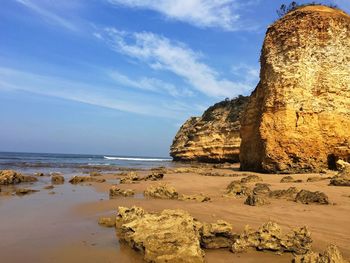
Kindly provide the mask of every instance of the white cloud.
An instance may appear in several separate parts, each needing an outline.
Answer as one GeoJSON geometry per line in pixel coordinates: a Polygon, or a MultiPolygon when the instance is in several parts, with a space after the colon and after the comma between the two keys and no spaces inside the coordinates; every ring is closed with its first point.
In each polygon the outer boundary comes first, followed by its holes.
{"type": "Polygon", "coordinates": [[[240,6],[239,1],[235,0],[107,0],[113,4],[134,8],[147,9],[156,11],[171,19],[188,23],[202,28],[213,27],[218,27],[230,31],[237,29],[237,23],[240,18],[237,10],[240,6]]]}
{"type": "Polygon", "coordinates": [[[45,19],[50,22],[63,27],[69,30],[74,31],[78,30],[78,28],[72,23],[68,20],[54,13],[49,11],[42,7],[36,4],[35,4],[29,0],[17,0],[15,1],[21,4],[35,12],[42,16],[45,19]]]}
{"type": "Polygon", "coordinates": [[[177,101],[159,101],[157,97],[141,96],[139,94],[102,85],[98,86],[54,77],[26,72],[4,67],[0,67],[0,90],[9,91],[14,91],[27,92],[35,94],[54,97],[63,99],[97,106],[121,111],[145,115],[174,119],[183,119],[190,112],[194,112],[193,108],[189,105],[183,103],[181,108],[172,108],[168,106],[172,104],[176,105],[177,101]]]}
{"type": "Polygon", "coordinates": [[[115,70],[108,73],[110,77],[118,83],[122,85],[143,90],[148,91],[159,93],[163,93],[168,94],[174,97],[190,96],[194,95],[192,91],[188,89],[181,89],[172,84],[163,81],[155,78],[147,78],[145,77],[137,79],[131,79],[130,77],[126,76],[115,70]]]}
{"type": "Polygon", "coordinates": [[[236,82],[222,78],[218,72],[203,62],[201,53],[192,50],[182,43],[172,41],[167,38],[148,32],[134,33],[130,33],[123,31],[119,31],[114,28],[107,28],[104,32],[103,36],[112,49],[119,53],[123,54],[146,63],[153,69],[167,71],[171,72],[181,78],[195,89],[209,96],[216,97],[233,97],[251,90],[253,87],[244,82],[236,82]]]}

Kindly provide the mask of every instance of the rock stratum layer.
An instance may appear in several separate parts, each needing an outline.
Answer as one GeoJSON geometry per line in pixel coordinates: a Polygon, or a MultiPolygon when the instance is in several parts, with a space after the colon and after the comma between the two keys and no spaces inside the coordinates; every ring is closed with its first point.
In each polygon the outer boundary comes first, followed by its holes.
{"type": "Polygon", "coordinates": [[[350,160],[350,16],[342,11],[322,6],[307,6],[292,11],[268,28],[262,51],[261,62],[260,82],[252,94],[241,120],[241,136],[242,140],[240,152],[241,169],[268,172],[316,172],[326,168],[335,168],[336,159],[350,160]]]}
{"type": "Polygon", "coordinates": [[[211,162],[215,163],[224,162],[239,162],[239,150],[241,141],[239,133],[240,127],[240,120],[241,114],[248,100],[248,97],[241,96],[235,99],[222,101],[208,108],[201,117],[192,117],[184,123],[176,135],[170,150],[170,154],[175,161],[190,161],[211,162]]]}

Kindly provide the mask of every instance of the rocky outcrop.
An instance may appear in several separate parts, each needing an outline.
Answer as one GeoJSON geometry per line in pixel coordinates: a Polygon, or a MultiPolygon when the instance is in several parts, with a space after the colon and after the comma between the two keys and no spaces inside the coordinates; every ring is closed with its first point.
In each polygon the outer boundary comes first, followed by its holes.
{"type": "Polygon", "coordinates": [[[336,159],[350,160],[350,16],[340,10],[317,5],[299,8],[289,13],[268,28],[262,51],[261,62],[260,82],[252,94],[241,119],[241,136],[242,140],[240,152],[241,169],[268,172],[298,173],[303,172],[317,172],[327,168],[335,168],[336,159]]]}
{"type": "Polygon", "coordinates": [[[7,185],[23,183],[27,182],[28,183],[35,182],[39,180],[34,176],[29,176],[31,175],[25,176],[13,170],[0,170],[0,185],[7,185]]]}
{"type": "Polygon", "coordinates": [[[135,195],[135,191],[131,189],[120,189],[120,188],[116,186],[112,186],[109,190],[109,196],[110,198],[121,197],[127,197],[135,195]]]}
{"type": "Polygon", "coordinates": [[[239,149],[241,140],[239,135],[240,125],[239,119],[248,99],[247,97],[241,96],[235,99],[222,101],[216,104],[207,109],[201,117],[192,117],[184,123],[176,135],[170,150],[170,154],[175,161],[190,161],[211,162],[215,163],[222,162],[239,162],[239,149]]]}
{"type": "Polygon", "coordinates": [[[120,207],[117,218],[118,223],[121,225],[118,229],[118,236],[133,248],[144,253],[144,261],[149,262],[161,263],[163,262],[204,263],[204,253],[201,249],[200,244],[200,235],[196,220],[186,212],[181,210],[165,210],[158,214],[147,213],[140,208],[128,208],[120,207]]]}
{"type": "Polygon", "coordinates": [[[69,183],[74,184],[84,183],[89,182],[93,182],[102,183],[106,181],[105,179],[101,179],[89,176],[76,176],[72,177],[69,181],[69,183]]]}
{"type": "Polygon", "coordinates": [[[311,246],[312,242],[311,235],[307,228],[305,227],[293,229],[289,234],[283,234],[280,226],[273,222],[268,222],[261,226],[258,230],[254,230],[247,226],[244,231],[237,240],[236,239],[232,246],[232,250],[234,253],[245,252],[249,247],[255,248],[260,251],[263,250],[274,251],[283,253],[284,252],[290,252],[294,253],[298,255],[305,254],[311,250],[311,246]]]}
{"type": "Polygon", "coordinates": [[[329,245],[326,250],[326,251],[322,253],[318,253],[311,251],[304,255],[296,255],[293,259],[292,263],[348,263],[348,261],[344,259],[344,258],[338,248],[334,245],[329,245]]]}

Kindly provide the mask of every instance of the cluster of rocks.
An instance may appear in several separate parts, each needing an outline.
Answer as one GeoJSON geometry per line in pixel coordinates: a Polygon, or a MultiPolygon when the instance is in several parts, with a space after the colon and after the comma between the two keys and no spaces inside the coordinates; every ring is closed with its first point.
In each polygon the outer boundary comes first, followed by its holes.
{"type": "Polygon", "coordinates": [[[257,176],[254,181],[252,175],[249,179],[244,178],[239,181],[233,181],[227,186],[226,191],[226,196],[242,197],[246,197],[245,204],[253,206],[258,206],[265,205],[270,203],[267,198],[285,199],[297,202],[304,204],[320,204],[324,205],[330,203],[328,196],[324,193],[318,191],[314,192],[307,190],[299,190],[295,187],[290,187],[287,189],[275,190],[271,190],[268,184],[261,183],[257,183],[253,189],[245,184],[246,181],[254,182],[259,180],[257,176]]]}
{"type": "Polygon", "coordinates": [[[69,181],[69,183],[74,184],[84,183],[89,182],[93,182],[102,183],[106,181],[105,179],[97,178],[89,176],[76,176],[72,177],[69,181]]]}
{"type": "Polygon", "coordinates": [[[27,175],[23,175],[13,170],[1,170],[0,173],[0,185],[9,185],[22,183],[35,182],[39,180],[34,176],[27,175]]]}
{"type": "MultiPolygon", "coordinates": [[[[264,224],[256,230],[246,226],[245,230],[240,234],[232,232],[232,226],[227,222],[220,220],[214,223],[201,223],[186,212],[181,210],[164,210],[159,213],[148,213],[139,207],[119,207],[116,219],[117,234],[120,239],[125,242],[134,249],[143,253],[145,262],[195,262],[204,263],[204,253],[203,249],[220,249],[225,248],[230,250],[235,253],[240,253],[245,251],[251,247],[259,251],[273,251],[277,253],[293,253],[295,263],[307,262],[312,263],[335,262],[339,263],[346,262],[341,255],[336,247],[332,245],[324,254],[317,254],[311,251],[311,246],[312,242],[311,235],[308,229],[304,227],[294,229],[287,234],[283,234],[280,226],[273,222],[268,222],[264,224]],[[321,261],[332,258],[340,261],[321,261]],[[317,261],[306,261],[312,256],[317,261]]],[[[114,220],[107,220],[107,224],[113,225],[114,220]]],[[[105,220],[101,223],[99,224],[105,224],[105,220]]]]}
{"type": "Polygon", "coordinates": [[[158,184],[156,185],[152,185],[147,188],[144,192],[144,195],[148,197],[156,198],[161,199],[171,199],[185,201],[190,201],[205,202],[210,201],[210,197],[206,196],[203,194],[186,195],[184,194],[180,195],[174,187],[167,184],[158,184]]]}
{"type": "Polygon", "coordinates": [[[128,174],[120,179],[120,184],[132,184],[141,181],[155,181],[162,180],[164,177],[164,173],[160,172],[154,171],[152,173],[143,177],[139,176],[136,172],[132,172],[128,173],[128,174]]]}
{"type": "Polygon", "coordinates": [[[116,186],[112,186],[109,190],[109,196],[110,198],[121,197],[126,197],[133,196],[135,193],[135,191],[131,189],[120,189],[120,188],[116,186]]]}

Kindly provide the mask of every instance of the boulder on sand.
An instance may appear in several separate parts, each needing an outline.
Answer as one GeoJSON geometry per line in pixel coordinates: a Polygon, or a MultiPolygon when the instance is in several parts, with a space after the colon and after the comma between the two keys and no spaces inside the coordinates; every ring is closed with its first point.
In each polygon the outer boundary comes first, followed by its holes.
{"type": "Polygon", "coordinates": [[[133,208],[131,209],[120,207],[117,217],[118,223],[117,233],[119,238],[123,240],[135,250],[143,252],[145,261],[157,263],[171,262],[178,263],[204,263],[204,253],[200,247],[200,236],[196,220],[186,212],[181,210],[165,210],[160,213],[154,214],[145,212],[140,208],[133,208]]]}

